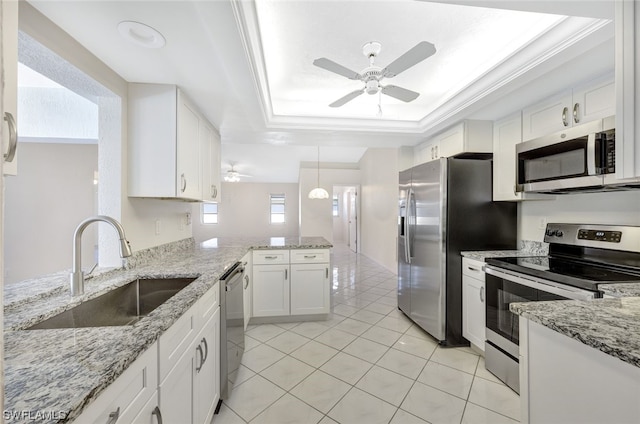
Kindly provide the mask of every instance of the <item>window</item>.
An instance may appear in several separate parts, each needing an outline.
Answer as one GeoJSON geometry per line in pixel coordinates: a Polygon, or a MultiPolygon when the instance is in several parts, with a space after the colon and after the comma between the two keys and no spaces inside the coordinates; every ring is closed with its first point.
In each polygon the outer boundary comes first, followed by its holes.
{"type": "Polygon", "coordinates": [[[218,203],[203,203],[202,208],[202,222],[205,224],[218,224],[218,203]]]}
{"type": "Polygon", "coordinates": [[[333,209],[332,213],[334,217],[338,217],[339,215],[339,202],[338,195],[333,195],[333,201],[332,205],[333,209]]]}
{"type": "Polygon", "coordinates": [[[270,221],[272,224],[285,222],[285,194],[270,194],[270,221]]]}

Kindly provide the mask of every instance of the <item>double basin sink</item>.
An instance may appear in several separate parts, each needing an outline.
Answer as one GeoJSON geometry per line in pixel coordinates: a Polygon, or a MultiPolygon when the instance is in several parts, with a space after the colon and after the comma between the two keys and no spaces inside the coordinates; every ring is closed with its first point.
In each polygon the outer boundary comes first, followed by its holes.
{"type": "Polygon", "coordinates": [[[110,326],[121,326],[132,325],[150,313],[196,279],[194,278],[139,278],[123,286],[90,300],[84,302],[70,309],[26,329],[28,330],[93,327],[110,326]]]}

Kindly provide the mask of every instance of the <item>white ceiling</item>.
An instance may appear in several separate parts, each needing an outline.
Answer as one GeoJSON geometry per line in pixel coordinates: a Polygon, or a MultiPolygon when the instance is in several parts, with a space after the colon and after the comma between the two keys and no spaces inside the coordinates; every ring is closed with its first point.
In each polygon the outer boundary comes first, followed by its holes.
{"type": "Polygon", "coordinates": [[[221,132],[223,143],[223,172],[234,162],[237,172],[253,175],[252,182],[296,182],[300,163],[316,161],[316,146],[320,144],[322,162],[357,162],[368,147],[394,147],[417,144],[433,133],[465,117],[498,118],[563,87],[613,69],[612,24],[600,19],[569,18],[476,7],[480,5],[610,19],[613,14],[612,1],[449,1],[439,2],[400,0],[371,1],[307,0],[279,1],[261,0],[257,3],[224,0],[184,1],[76,1],[36,0],[29,3],[71,35],[127,81],[178,84],[221,132]],[[420,97],[408,104],[382,95],[382,116],[377,116],[378,97],[365,94],[341,108],[330,108],[326,105],[362,85],[312,65],[313,60],[324,56],[360,73],[368,64],[360,49],[366,41],[381,41],[382,50],[375,63],[383,67],[423,39],[436,45],[436,54],[387,82],[420,92],[420,97]],[[122,39],[116,25],[123,20],[140,21],[160,31],[168,41],[162,49],[146,49],[122,39]],[[529,93],[525,99],[515,90],[524,90],[529,93]],[[526,41],[548,29],[547,33],[531,41],[526,41]]]}

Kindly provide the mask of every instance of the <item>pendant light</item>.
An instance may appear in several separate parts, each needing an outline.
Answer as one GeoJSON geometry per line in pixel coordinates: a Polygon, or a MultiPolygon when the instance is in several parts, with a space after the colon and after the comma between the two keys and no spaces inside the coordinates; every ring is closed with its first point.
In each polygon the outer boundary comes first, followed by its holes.
{"type": "Polygon", "coordinates": [[[308,199],[328,199],[329,195],[327,191],[320,187],[320,164],[319,166],[320,160],[320,150],[318,144],[317,151],[318,149],[317,170],[317,187],[310,191],[308,195],[308,199]]]}

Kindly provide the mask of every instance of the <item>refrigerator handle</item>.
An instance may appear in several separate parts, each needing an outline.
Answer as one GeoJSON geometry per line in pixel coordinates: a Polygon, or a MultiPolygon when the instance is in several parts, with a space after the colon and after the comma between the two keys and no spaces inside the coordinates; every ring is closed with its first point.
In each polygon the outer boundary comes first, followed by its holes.
{"type": "Polygon", "coordinates": [[[405,255],[406,261],[409,265],[411,262],[411,239],[412,241],[411,232],[411,222],[413,190],[411,187],[408,191],[407,198],[406,214],[405,223],[405,255]]]}

